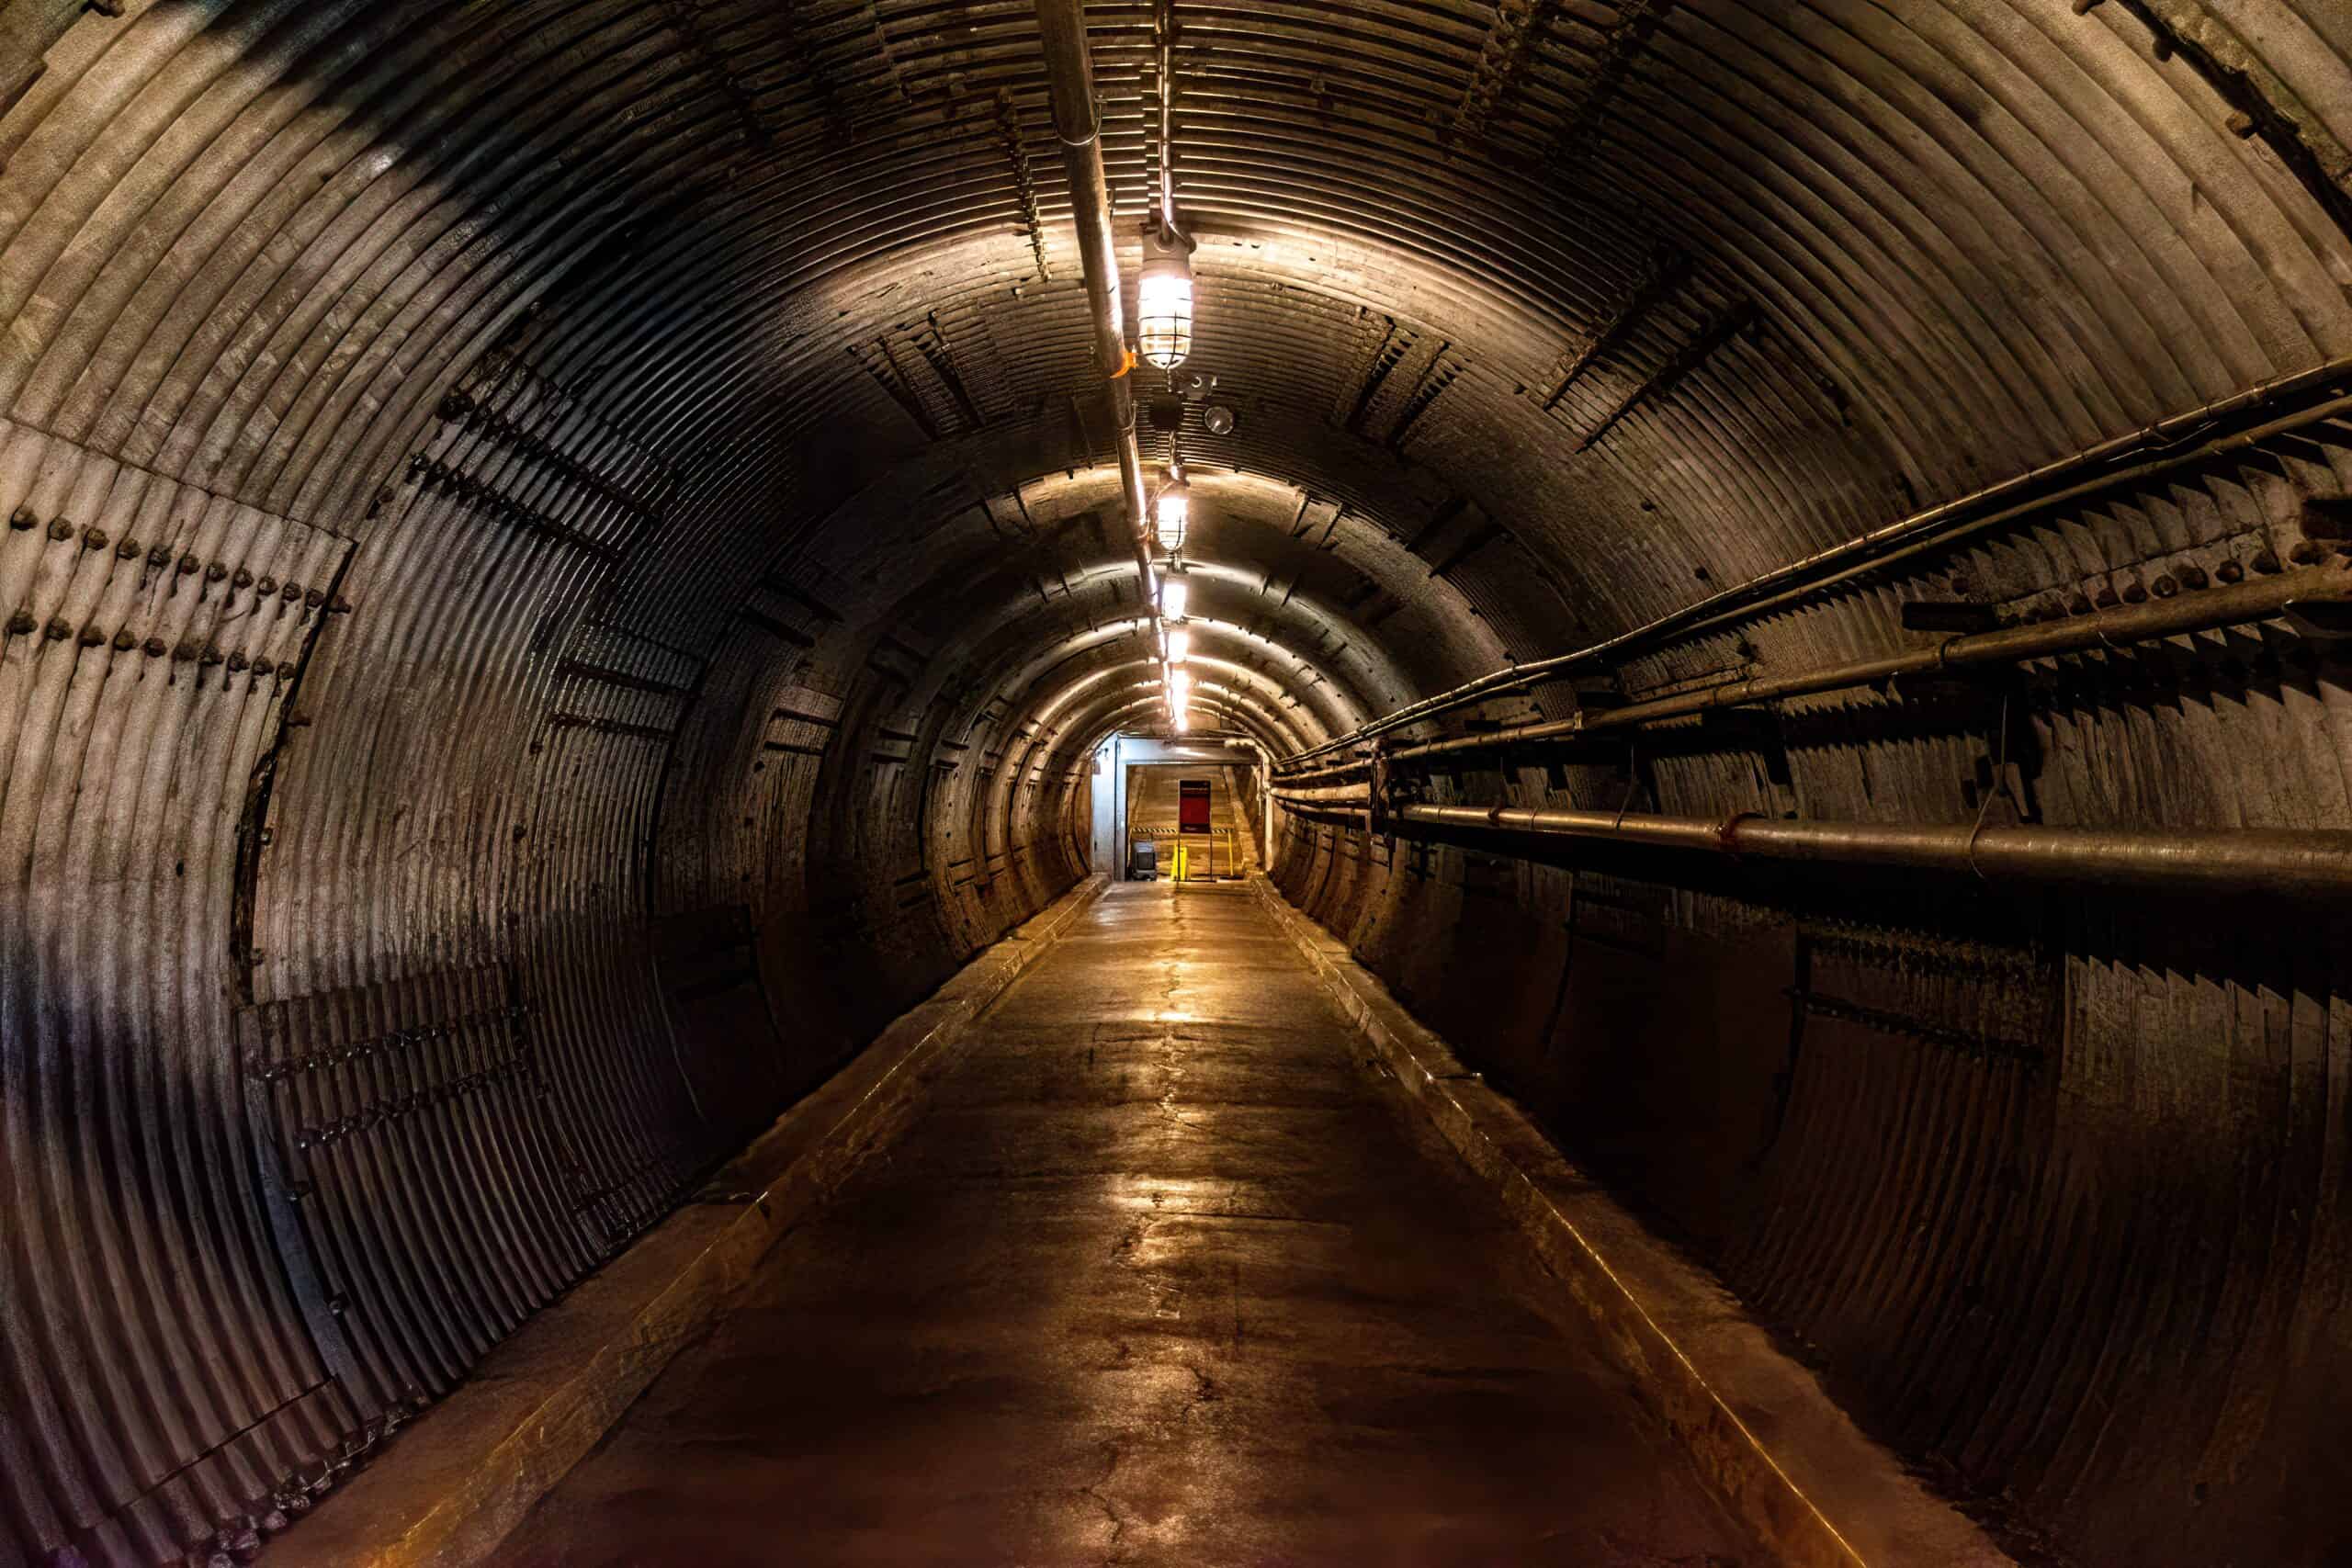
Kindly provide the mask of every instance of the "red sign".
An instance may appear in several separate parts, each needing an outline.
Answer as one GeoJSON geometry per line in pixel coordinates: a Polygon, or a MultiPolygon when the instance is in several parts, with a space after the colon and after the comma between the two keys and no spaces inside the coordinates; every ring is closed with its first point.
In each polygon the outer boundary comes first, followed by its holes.
{"type": "Polygon", "coordinates": [[[1180,833],[1204,834],[1211,832],[1211,782],[1204,780],[1180,781],[1180,833]]]}

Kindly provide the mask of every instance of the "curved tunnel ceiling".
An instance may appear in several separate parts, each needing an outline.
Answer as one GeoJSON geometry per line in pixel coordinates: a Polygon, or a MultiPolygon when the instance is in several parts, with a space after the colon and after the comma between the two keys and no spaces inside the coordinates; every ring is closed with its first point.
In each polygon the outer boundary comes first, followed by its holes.
{"type": "MultiPolygon", "coordinates": [[[[0,1548],[163,1562],[447,1388],[500,1337],[663,1213],[778,1103],[1081,873],[1087,754],[1155,708],[1062,166],[1030,7],[882,0],[132,0],[0,5],[0,932],[6,1131],[29,1242],[6,1263],[11,1350],[0,1548]],[[473,1054],[435,1069],[487,1106],[467,1184],[385,1170],[413,1206],[387,1217],[291,1173],[388,1103],[340,1081],[339,1053],[438,1040],[473,1054]],[[707,1055],[675,976],[737,949],[794,1020],[769,1060],[707,1055]],[[111,1204],[84,1178],[118,1166],[132,1199],[111,1204]]],[[[1184,424],[1204,714],[1279,755],[1484,672],[1601,638],[1882,525],[2352,351],[2352,20],[2334,0],[1232,0],[1090,8],[1123,276],[1165,151],[1199,252],[1195,354],[1235,428],[1184,424]],[[1151,133],[1156,28],[1174,27],[1174,146],[1151,133]]],[[[2294,504],[2352,469],[2327,434],[2264,479],[2232,473],[2134,494],[1919,578],[2005,614],[2278,560],[2294,504]]],[[[2339,820],[2341,759],[2305,732],[2277,736],[2275,779],[2251,794],[2228,739],[2151,738],[2092,714],[2078,733],[2129,761],[2081,785],[2165,822],[2339,820]]],[[[1870,653],[1901,633],[1892,595],[1860,592],[1629,660],[1623,684],[1870,653]]],[[[1939,739],[1906,737],[1853,767],[1858,813],[1945,821],[1976,804],[1939,739]]],[[[1675,762],[1649,788],[1696,811],[1748,808],[1747,765],[1675,762]]]]}

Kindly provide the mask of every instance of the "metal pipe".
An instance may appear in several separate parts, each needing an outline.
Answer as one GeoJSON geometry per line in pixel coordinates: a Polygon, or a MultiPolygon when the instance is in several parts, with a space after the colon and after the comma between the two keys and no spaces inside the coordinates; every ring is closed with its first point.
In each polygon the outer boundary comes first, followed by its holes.
{"type": "Polygon", "coordinates": [[[1778,820],[1747,815],[1724,819],[1576,810],[1412,805],[1394,809],[1389,819],[1427,828],[1569,838],[1713,856],[1831,865],[1973,874],[1986,881],[2093,886],[2110,890],[2339,900],[2352,896],[2352,831],[2271,829],[2120,829],[2034,826],[1918,825],[1778,820]]]}
{"type": "Polygon", "coordinates": [[[1290,765],[1510,690],[1586,668],[1676,637],[1694,636],[1736,616],[1747,616],[1856,575],[2051,507],[2252,446],[2313,423],[2352,412],[2352,397],[2343,396],[2341,385],[2352,373],[2352,355],[2255,385],[2229,397],[2193,408],[1798,559],[1622,633],[1566,654],[1496,671],[1407,706],[1347,734],[1283,760],[1290,765]],[[2179,446],[2219,421],[2253,412],[2315,391],[2326,394],[2322,401],[2249,429],[2188,447],[2179,446]],[[2152,453],[2160,455],[2129,468],[2114,466],[2152,453]]]}
{"type": "Polygon", "coordinates": [[[1285,808],[1303,819],[1345,825],[1362,829],[1369,825],[1369,812],[1366,808],[1353,807],[1294,805],[1285,808]]]}
{"type": "Polygon", "coordinates": [[[1277,803],[1289,807],[1309,806],[1318,807],[1336,803],[1363,807],[1368,799],[1367,790],[1361,784],[1351,788],[1342,787],[1317,789],[1278,789],[1272,793],[1277,803]]]}
{"type": "Polygon", "coordinates": [[[1161,230],[1173,232],[1176,229],[1172,168],[1173,69],[1173,49],[1176,29],[1171,0],[1163,0],[1159,19],[1157,53],[1159,124],[1159,197],[1161,230]]]}
{"type": "Polygon", "coordinates": [[[1610,709],[1396,749],[1389,757],[1398,762],[1577,737],[1729,707],[1873,684],[1909,676],[2095,650],[2269,619],[2298,604],[2352,603],[2352,561],[2252,580],[2210,591],[2047,623],[1956,636],[1928,648],[1783,675],[1730,682],[1610,709]]]}
{"type": "Polygon", "coordinates": [[[1360,783],[1370,767],[1369,758],[1354,758],[1329,766],[1286,775],[1281,782],[1289,786],[1310,787],[1339,780],[1352,778],[1360,783]]]}
{"type": "Polygon", "coordinates": [[[1145,484],[1136,431],[1136,413],[1129,371],[1135,360],[1126,344],[1110,199],[1100,139],[1100,124],[1085,27],[1083,0],[1037,0],[1036,6],[1050,106],[1065,166],[1095,343],[1095,355],[1115,430],[1122,482],[1146,613],[1157,622],[1145,484]]]}

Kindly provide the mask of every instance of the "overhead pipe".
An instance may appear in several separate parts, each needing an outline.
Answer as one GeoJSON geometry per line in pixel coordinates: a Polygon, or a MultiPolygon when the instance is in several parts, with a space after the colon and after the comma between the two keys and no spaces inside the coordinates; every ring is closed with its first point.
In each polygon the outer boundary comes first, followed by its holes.
{"type": "Polygon", "coordinates": [[[1370,813],[1364,807],[1299,805],[1284,803],[1276,795],[1274,800],[1293,814],[1306,819],[1346,826],[1360,829],[1369,826],[1370,813]]]}
{"type": "Polygon", "coordinates": [[[1282,782],[1288,786],[1302,787],[1317,785],[1342,779],[1362,780],[1370,766],[1370,757],[1356,756],[1309,771],[1296,772],[1284,775],[1282,782]]]}
{"type": "Polygon", "coordinates": [[[1872,570],[2050,508],[2228,455],[2321,421],[2352,414],[2352,397],[2342,395],[2341,385],[2352,377],[2352,356],[2341,356],[2180,412],[1800,558],[1605,639],[1565,654],[1491,671],[1283,760],[1291,766],[1511,690],[1598,666],[1672,639],[1702,634],[1735,618],[1747,618],[1872,570]],[[2254,414],[2317,392],[2324,400],[2243,431],[2185,447],[2180,446],[2217,422],[2254,414]]]}
{"type": "Polygon", "coordinates": [[[1740,860],[1975,874],[1988,882],[2096,886],[2106,890],[2215,896],[2255,895],[2296,900],[2340,900],[2352,897],[2352,831],[2276,829],[2132,829],[2015,825],[1917,825],[1775,819],[1744,814],[1727,819],[1534,808],[1406,805],[1385,813],[1388,822],[1450,830],[1566,838],[1740,860]]]}
{"type": "Polygon", "coordinates": [[[1867,686],[1907,677],[2091,651],[2270,619],[2299,606],[2352,604],[2352,562],[2304,570],[2052,623],[2031,624],[1952,637],[1931,647],[1782,675],[1734,681],[1605,710],[1396,749],[1386,758],[1401,762],[1566,739],[1777,699],[1867,686]]]}
{"type": "Polygon", "coordinates": [[[1158,621],[1146,491],[1130,370],[1136,361],[1126,343],[1109,193],[1100,139],[1101,124],[1086,35],[1083,0],[1037,0],[1035,10],[1041,36],[1049,103],[1066,172],[1094,338],[1097,370],[1102,378],[1117,443],[1123,491],[1147,615],[1158,621]]]}
{"type": "Polygon", "coordinates": [[[1360,785],[1354,787],[1306,788],[1277,788],[1272,797],[1284,806],[1306,807],[1322,807],[1333,805],[1350,805],[1361,807],[1366,804],[1368,797],[1366,787],[1360,785]]]}

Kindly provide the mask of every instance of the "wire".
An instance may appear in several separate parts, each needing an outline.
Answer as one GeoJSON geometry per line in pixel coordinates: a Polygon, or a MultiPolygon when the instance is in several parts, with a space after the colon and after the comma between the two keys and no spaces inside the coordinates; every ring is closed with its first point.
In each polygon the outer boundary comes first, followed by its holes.
{"type": "MultiPolygon", "coordinates": [[[[1996,796],[2009,795],[2007,771],[2006,755],[2009,735],[2009,695],[2004,693],[1999,717],[1999,729],[1995,740],[1992,780],[1983,797],[1964,851],[1966,864],[1980,881],[1987,880],[1975,861],[1975,848],[1992,802],[1996,796]]],[[[2019,806],[2012,796],[2012,807],[2019,806]]]]}

